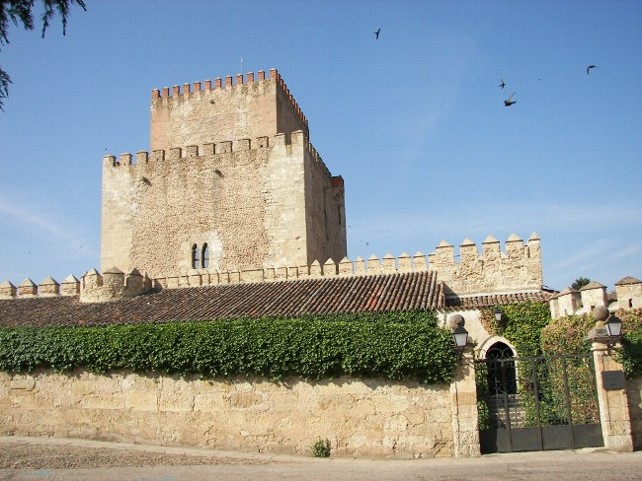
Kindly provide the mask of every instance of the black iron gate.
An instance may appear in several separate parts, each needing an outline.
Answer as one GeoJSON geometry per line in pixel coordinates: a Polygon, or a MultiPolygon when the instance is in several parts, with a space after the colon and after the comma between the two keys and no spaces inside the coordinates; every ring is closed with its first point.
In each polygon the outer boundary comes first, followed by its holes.
{"type": "Polygon", "coordinates": [[[518,358],[500,356],[476,362],[476,375],[480,432],[481,453],[561,449],[603,446],[592,354],[565,356],[537,357],[518,358]]]}

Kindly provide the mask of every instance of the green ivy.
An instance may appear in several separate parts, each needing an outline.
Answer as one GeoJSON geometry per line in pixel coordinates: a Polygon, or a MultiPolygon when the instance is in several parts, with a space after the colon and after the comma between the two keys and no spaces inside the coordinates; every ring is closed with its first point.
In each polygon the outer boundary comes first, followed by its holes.
{"type": "Polygon", "coordinates": [[[636,377],[642,376],[642,329],[629,333],[625,335],[622,341],[622,348],[619,359],[622,363],[626,377],[630,379],[636,377]]]}
{"type": "MultiPolygon", "coordinates": [[[[591,343],[587,338],[589,331],[595,326],[595,321],[590,314],[565,316],[551,321],[547,304],[538,303],[522,303],[502,307],[502,318],[500,322],[495,321],[494,309],[484,309],[481,313],[481,321],[485,328],[492,334],[504,336],[515,345],[520,356],[539,355],[554,355],[584,353],[590,352],[591,343]]],[[[627,378],[642,376],[642,308],[628,310],[619,310],[617,316],[622,320],[623,328],[622,347],[617,354],[624,367],[627,378]]]]}
{"type": "Polygon", "coordinates": [[[206,322],[174,322],[163,324],[131,324],[91,327],[0,328],[0,370],[11,372],[28,372],[40,368],[51,368],[62,372],[78,368],[100,373],[116,369],[125,369],[140,373],[153,373],[171,375],[198,375],[204,377],[262,376],[275,380],[290,376],[318,379],[347,375],[358,377],[381,377],[392,380],[411,378],[427,383],[448,383],[452,378],[456,362],[450,333],[437,327],[434,314],[427,311],[401,315],[331,316],[307,317],[303,319],[279,319],[269,318],[222,320],[206,322]]]}
{"type": "MultiPolygon", "coordinates": [[[[568,316],[557,319],[542,331],[542,350],[547,354],[561,354],[584,353],[591,352],[591,341],[587,339],[588,332],[595,326],[595,319],[589,314],[568,316]]],[[[642,309],[635,309],[631,310],[619,310],[616,315],[622,320],[622,348],[615,351],[619,361],[623,364],[625,375],[630,378],[642,375],[642,309]]]]}
{"type": "Polygon", "coordinates": [[[622,310],[618,311],[617,316],[622,320],[622,330],[623,334],[622,341],[622,349],[618,352],[619,359],[623,366],[626,377],[630,379],[636,377],[642,376],[642,307],[630,310],[622,310]]]}
{"type": "Polygon", "coordinates": [[[482,309],[480,319],[487,331],[492,334],[505,337],[515,346],[520,356],[541,355],[540,339],[542,331],[551,321],[550,312],[548,304],[539,302],[525,302],[501,307],[502,317],[500,322],[496,322],[493,308],[482,309]]]}

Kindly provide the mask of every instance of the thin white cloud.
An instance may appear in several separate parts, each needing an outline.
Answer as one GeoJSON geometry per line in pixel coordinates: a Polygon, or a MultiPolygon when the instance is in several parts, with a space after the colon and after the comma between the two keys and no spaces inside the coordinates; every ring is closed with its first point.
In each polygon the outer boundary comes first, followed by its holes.
{"type": "Polygon", "coordinates": [[[547,277],[556,279],[568,277],[568,273],[580,274],[584,276],[588,276],[592,279],[609,284],[626,275],[635,274],[642,266],[641,262],[629,261],[639,259],[642,252],[642,242],[637,242],[621,247],[612,239],[602,239],[577,251],[571,257],[567,257],[560,261],[551,262],[546,270],[547,277]]]}
{"type": "Polygon", "coordinates": [[[626,247],[617,250],[611,253],[610,258],[612,260],[616,260],[636,254],[642,254],[642,242],[636,242],[626,247]]]}
{"type": "Polygon", "coordinates": [[[41,234],[49,235],[77,247],[82,246],[76,237],[72,235],[65,229],[35,213],[23,208],[16,207],[15,202],[8,202],[0,195],[0,213],[12,218],[28,228],[41,234]]]}

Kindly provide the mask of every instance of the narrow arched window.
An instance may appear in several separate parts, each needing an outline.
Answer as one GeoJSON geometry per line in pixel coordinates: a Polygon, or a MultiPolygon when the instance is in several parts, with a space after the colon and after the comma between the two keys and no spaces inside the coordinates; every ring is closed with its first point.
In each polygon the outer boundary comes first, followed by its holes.
{"type": "Polygon", "coordinates": [[[201,257],[201,264],[202,268],[208,268],[209,266],[209,253],[208,244],[204,243],[202,248],[201,257]]]}
{"type": "Polygon", "coordinates": [[[195,243],[192,247],[192,253],[191,257],[192,257],[191,263],[193,269],[198,269],[200,266],[200,255],[199,257],[200,252],[198,247],[195,243]]]}

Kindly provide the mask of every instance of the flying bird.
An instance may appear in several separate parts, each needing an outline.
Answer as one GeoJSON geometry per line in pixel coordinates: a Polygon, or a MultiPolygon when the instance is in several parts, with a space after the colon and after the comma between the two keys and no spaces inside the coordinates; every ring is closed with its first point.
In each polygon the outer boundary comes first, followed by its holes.
{"type": "Polygon", "coordinates": [[[375,39],[378,39],[380,34],[381,28],[380,28],[375,32],[374,31],[375,36],[375,39]]]}
{"type": "Polygon", "coordinates": [[[517,92],[513,92],[504,102],[505,107],[508,107],[516,103],[516,100],[512,100],[512,98],[515,94],[517,92]]]}
{"type": "Polygon", "coordinates": [[[586,72],[588,76],[590,74],[590,70],[594,68],[597,68],[597,66],[592,64],[587,66],[586,71],[586,72]]]}
{"type": "Polygon", "coordinates": [[[503,89],[504,89],[505,85],[505,83],[503,79],[501,79],[501,83],[499,85],[500,88],[503,89]]]}

